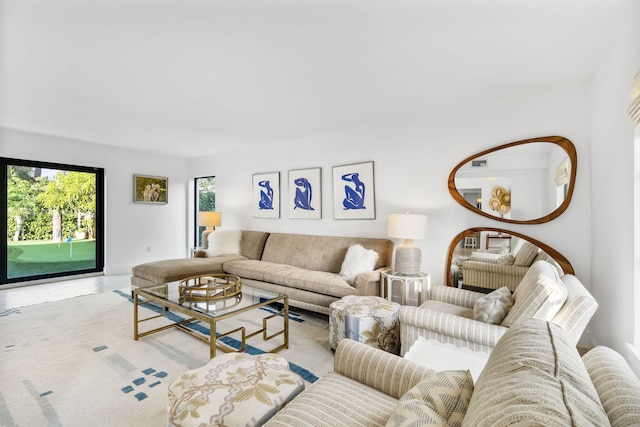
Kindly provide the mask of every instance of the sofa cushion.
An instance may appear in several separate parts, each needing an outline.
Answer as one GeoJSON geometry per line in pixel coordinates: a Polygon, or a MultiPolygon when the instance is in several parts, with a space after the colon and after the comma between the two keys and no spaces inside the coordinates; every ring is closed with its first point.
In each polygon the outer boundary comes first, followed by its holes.
{"type": "Polygon", "coordinates": [[[339,273],[346,254],[349,247],[355,244],[360,244],[366,248],[374,250],[380,255],[374,268],[376,269],[389,266],[394,243],[389,239],[323,236],[277,233],[271,233],[266,242],[261,260],[274,263],[286,264],[309,270],[339,273]]]}
{"type": "Polygon", "coordinates": [[[213,232],[208,235],[208,247],[206,252],[208,257],[213,257],[226,254],[240,254],[240,243],[242,232],[239,230],[219,230],[213,232]]]}
{"type": "Polygon", "coordinates": [[[227,273],[237,275],[243,278],[285,286],[341,298],[343,296],[356,294],[358,292],[344,278],[336,274],[319,271],[311,271],[289,265],[253,260],[240,260],[236,261],[231,261],[224,264],[224,271],[227,273]]]}
{"type": "Polygon", "coordinates": [[[500,325],[513,305],[513,297],[511,291],[506,287],[502,287],[482,297],[478,298],[474,304],[473,311],[473,318],[476,320],[491,324],[500,325]]]}
{"type": "Polygon", "coordinates": [[[387,427],[398,426],[460,426],[466,412],[473,390],[473,380],[469,371],[439,371],[416,385],[400,398],[398,404],[387,423],[387,427]]]}
{"type": "Polygon", "coordinates": [[[528,318],[535,318],[547,321],[552,320],[567,299],[567,289],[553,266],[545,261],[538,261],[531,266],[513,293],[514,304],[502,323],[502,326],[509,327],[513,326],[516,322],[528,318]]]}
{"type": "Polygon", "coordinates": [[[498,342],[476,382],[473,395],[462,425],[474,427],[518,425],[563,426],[608,425],[609,421],[588,372],[571,340],[560,326],[537,319],[526,319],[509,329],[498,342]]]}
{"type": "Polygon", "coordinates": [[[497,259],[497,264],[506,265],[513,265],[515,262],[515,256],[512,254],[504,254],[497,259]]]}
{"type": "Polygon", "coordinates": [[[538,247],[535,245],[527,241],[522,241],[522,243],[517,251],[513,264],[519,266],[530,266],[533,262],[538,252],[538,247]]]}
{"type": "Polygon", "coordinates": [[[584,363],[611,423],[612,426],[635,426],[640,425],[640,381],[633,372],[623,357],[612,349],[602,346],[598,346],[586,353],[582,358],[584,363]]]}
{"type": "Polygon", "coordinates": [[[349,283],[353,283],[355,277],[361,273],[368,271],[372,271],[379,256],[378,253],[373,250],[367,249],[360,244],[356,244],[349,247],[346,254],[339,274],[345,278],[349,283]]]}

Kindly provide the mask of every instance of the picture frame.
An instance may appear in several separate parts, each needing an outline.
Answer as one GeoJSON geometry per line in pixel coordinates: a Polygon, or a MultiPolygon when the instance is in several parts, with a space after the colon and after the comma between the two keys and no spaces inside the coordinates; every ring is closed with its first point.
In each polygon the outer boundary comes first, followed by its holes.
{"type": "Polygon", "coordinates": [[[269,173],[261,173],[253,174],[252,179],[253,192],[252,199],[252,216],[255,218],[261,218],[276,219],[280,217],[280,172],[271,172],[269,173]]]}
{"type": "Polygon", "coordinates": [[[289,218],[296,219],[322,219],[322,199],[321,176],[321,167],[315,168],[289,170],[288,175],[289,203],[289,218]]]}
{"type": "Polygon", "coordinates": [[[368,162],[359,163],[337,166],[333,166],[333,187],[334,209],[334,219],[338,220],[347,219],[375,219],[375,199],[374,176],[374,165],[372,160],[368,162]]]}
{"type": "Polygon", "coordinates": [[[168,177],[141,175],[136,174],[134,176],[133,189],[133,203],[152,204],[160,205],[168,203],[168,177]]]}

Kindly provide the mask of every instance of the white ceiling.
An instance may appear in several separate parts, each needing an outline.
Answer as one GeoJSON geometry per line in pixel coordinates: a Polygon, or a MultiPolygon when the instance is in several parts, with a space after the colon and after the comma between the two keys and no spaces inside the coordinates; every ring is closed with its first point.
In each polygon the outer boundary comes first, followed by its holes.
{"type": "Polygon", "coordinates": [[[183,157],[190,157],[376,124],[402,122],[419,118],[433,109],[455,108],[456,104],[494,102],[592,79],[616,32],[616,19],[623,10],[622,0],[0,0],[0,126],[183,157]]]}

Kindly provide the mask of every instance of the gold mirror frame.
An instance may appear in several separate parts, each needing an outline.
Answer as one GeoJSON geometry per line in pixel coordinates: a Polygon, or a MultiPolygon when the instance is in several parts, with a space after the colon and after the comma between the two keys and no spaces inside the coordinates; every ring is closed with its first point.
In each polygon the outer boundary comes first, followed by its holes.
{"type": "Polygon", "coordinates": [[[445,282],[447,286],[454,286],[451,282],[451,267],[453,260],[455,249],[466,236],[473,235],[482,232],[489,232],[502,233],[525,240],[535,245],[554,259],[562,269],[565,274],[575,274],[572,266],[568,259],[556,250],[545,244],[533,238],[513,231],[503,229],[488,227],[478,227],[464,230],[456,235],[453,239],[449,247],[449,248],[445,270],[445,282]]]}
{"type": "Polygon", "coordinates": [[[502,145],[480,152],[465,159],[456,166],[449,175],[448,184],[449,191],[452,197],[460,204],[464,207],[480,215],[502,222],[518,224],[541,224],[553,220],[564,212],[567,208],[571,200],[574,191],[577,165],[577,154],[574,144],[566,138],[559,136],[549,136],[528,139],[514,142],[502,145]],[[571,164],[568,189],[564,201],[553,211],[548,214],[538,218],[530,219],[514,219],[497,217],[481,210],[467,201],[458,190],[455,183],[455,175],[461,168],[473,160],[476,160],[491,153],[518,146],[533,143],[550,143],[558,145],[566,152],[571,164]]]}

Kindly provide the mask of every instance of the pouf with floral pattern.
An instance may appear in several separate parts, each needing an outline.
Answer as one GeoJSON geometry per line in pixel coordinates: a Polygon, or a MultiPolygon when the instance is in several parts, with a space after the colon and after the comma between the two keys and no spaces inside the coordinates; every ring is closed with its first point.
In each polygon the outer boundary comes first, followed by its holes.
{"type": "Polygon", "coordinates": [[[386,351],[397,355],[400,349],[399,336],[399,323],[398,319],[400,304],[389,301],[381,297],[371,296],[358,296],[350,295],[330,304],[329,323],[329,336],[331,348],[336,349],[340,341],[345,338],[351,339],[386,351]]]}
{"type": "Polygon", "coordinates": [[[169,385],[168,394],[168,425],[181,427],[202,426],[260,426],[270,419],[282,407],[304,390],[305,384],[303,378],[291,371],[285,357],[269,353],[256,355],[249,355],[245,353],[228,353],[214,358],[201,368],[187,371],[169,385]]]}

